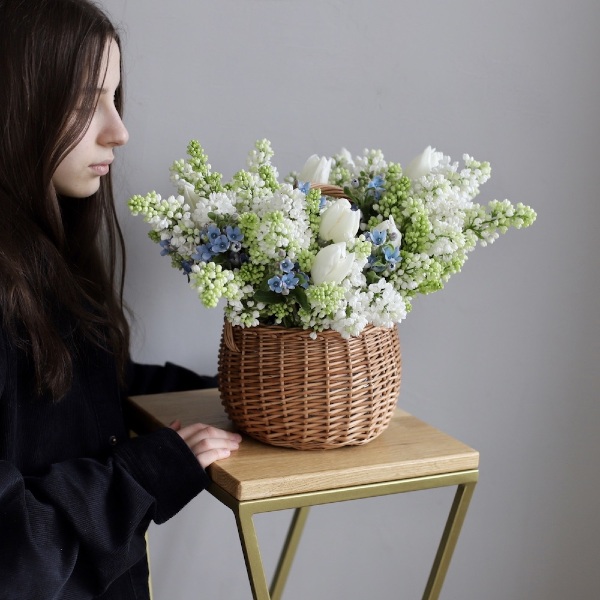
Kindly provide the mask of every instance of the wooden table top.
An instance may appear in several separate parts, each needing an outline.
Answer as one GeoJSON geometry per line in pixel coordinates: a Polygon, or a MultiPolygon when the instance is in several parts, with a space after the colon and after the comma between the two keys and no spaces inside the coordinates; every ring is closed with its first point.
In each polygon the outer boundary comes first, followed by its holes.
{"type": "MultiPolygon", "coordinates": [[[[245,436],[240,448],[230,458],[214,463],[208,468],[212,481],[239,500],[248,500],[317,491],[473,470],[478,468],[479,452],[398,408],[389,426],[380,436],[365,445],[325,450],[299,450],[270,446],[245,436]]],[[[132,397],[129,403],[129,410],[134,430],[139,433],[147,432],[170,423],[178,418],[185,425],[195,422],[201,422],[227,429],[233,429],[220,402],[218,390],[210,389],[132,397]]]]}

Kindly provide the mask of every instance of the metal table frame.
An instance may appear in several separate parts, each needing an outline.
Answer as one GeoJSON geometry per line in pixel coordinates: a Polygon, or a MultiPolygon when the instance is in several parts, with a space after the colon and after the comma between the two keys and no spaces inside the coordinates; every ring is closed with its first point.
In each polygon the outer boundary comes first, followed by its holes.
{"type": "Polygon", "coordinates": [[[458,472],[327,490],[244,501],[238,500],[214,483],[207,490],[234,513],[254,600],[280,600],[288,577],[309,511],[311,506],[451,486],[458,486],[454,498],[422,598],[424,600],[438,600],[443,584],[478,477],[478,469],[458,472]],[[253,518],[255,514],[277,511],[295,508],[294,513],[270,588],[267,582],[253,518]]]}
{"type": "MultiPolygon", "coordinates": [[[[213,482],[207,490],[234,513],[254,600],[280,600],[294,559],[310,507],[325,504],[436,488],[458,486],[456,491],[422,598],[426,600],[438,600],[441,590],[478,477],[479,453],[441,431],[398,409],[387,431],[374,441],[350,451],[327,450],[323,456],[337,458],[315,468],[305,460],[311,453],[294,454],[293,464],[280,465],[275,480],[269,465],[271,458],[289,450],[267,447],[248,438],[231,459],[211,465],[210,472],[213,482]],[[295,509],[270,588],[267,582],[253,518],[255,514],[295,509]],[[303,473],[303,485],[297,485],[287,477],[298,472],[303,473]],[[377,474],[370,473],[371,467],[377,467],[377,474]],[[395,442],[401,437],[404,441],[399,445],[395,442]]],[[[201,422],[227,428],[230,424],[224,412],[217,389],[209,389],[131,397],[126,407],[132,428],[139,433],[151,431],[179,417],[184,423],[201,422]]]]}

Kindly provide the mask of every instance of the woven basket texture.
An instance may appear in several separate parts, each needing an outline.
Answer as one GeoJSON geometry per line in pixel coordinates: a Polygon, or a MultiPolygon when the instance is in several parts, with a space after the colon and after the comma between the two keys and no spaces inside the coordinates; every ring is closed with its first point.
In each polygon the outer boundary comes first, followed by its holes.
{"type": "Polygon", "coordinates": [[[389,424],[396,406],[401,383],[401,356],[397,329],[368,326],[360,336],[344,339],[335,331],[318,332],[316,340],[310,337],[310,331],[272,326],[241,328],[225,322],[219,353],[219,387],[223,405],[229,417],[238,428],[258,440],[272,445],[301,449],[327,449],[367,443],[383,432],[389,424]]]}

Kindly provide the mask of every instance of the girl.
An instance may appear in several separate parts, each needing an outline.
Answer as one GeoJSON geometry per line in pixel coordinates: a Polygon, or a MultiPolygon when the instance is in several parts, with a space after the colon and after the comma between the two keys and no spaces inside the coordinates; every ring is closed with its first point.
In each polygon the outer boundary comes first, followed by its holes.
{"type": "Polygon", "coordinates": [[[85,0],[0,0],[0,313],[0,599],[132,599],[149,598],[144,534],[151,520],[161,524],[172,516],[209,483],[204,468],[237,448],[241,436],[198,424],[183,428],[175,426],[130,441],[122,412],[122,401],[136,371],[128,359],[129,328],[123,311],[123,243],[113,204],[110,171],[115,149],[127,142],[128,134],[121,120],[122,95],[119,38],[112,24],[99,8],[85,0]]]}

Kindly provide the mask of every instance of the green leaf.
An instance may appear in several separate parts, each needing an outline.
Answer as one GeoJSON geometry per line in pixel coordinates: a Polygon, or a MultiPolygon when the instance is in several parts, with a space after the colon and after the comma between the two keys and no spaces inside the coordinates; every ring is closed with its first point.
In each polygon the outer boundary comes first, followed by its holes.
{"type": "Polygon", "coordinates": [[[344,186],[343,190],[348,199],[360,206],[360,202],[358,198],[355,194],[353,189],[347,186],[344,186]]]}
{"type": "Polygon", "coordinates": [[[259,302],[262,302],[266,304],[270,304],[285,303],[285,296],[276,292],[270,291],[259,290],[254,293],[254,299],[259,302]]]}
{"type": "Polygon", "coordinates": [[[371,270],[368,270],[366,274],[367,283],[370,284],[377,283],[381,278],[382,277],[375,272],[371,270]]]}
{"type": "Polygon", "coordinates": [[[290,295],[294,297],[300,306],[306,311],[310,311],[310,304],[307,297],[306,293],[304,289],[300,287],[296,287],[290,291],[290,295]]]}

